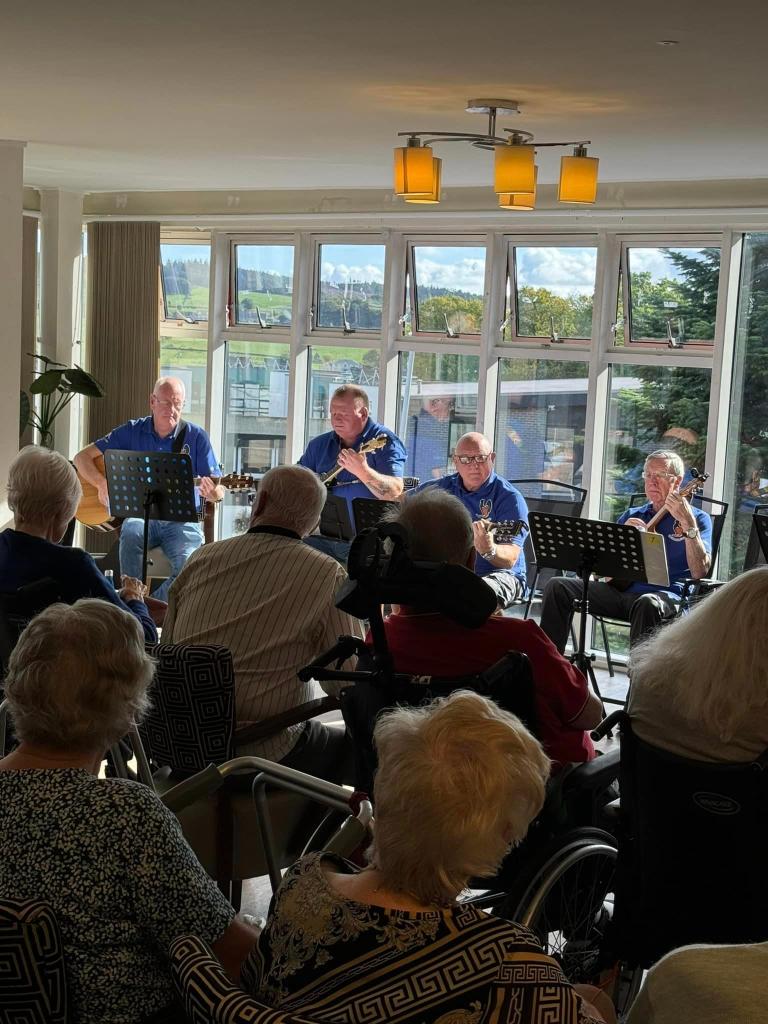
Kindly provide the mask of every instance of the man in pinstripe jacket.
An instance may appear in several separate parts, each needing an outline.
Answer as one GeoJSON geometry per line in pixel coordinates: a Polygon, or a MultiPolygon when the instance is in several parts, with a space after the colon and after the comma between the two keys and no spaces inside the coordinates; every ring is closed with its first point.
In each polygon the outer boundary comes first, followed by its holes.
{"type": "MultiPolygon", "coordinates": [[[[312,684],[299,681],[296,671],[334,644],[340,634],[363,635],[360,622],[335,607],[335,592],[348,575],[337,561],[301,542],[316,527],[327,492],[315,473],[300,466],[283,466],[271,470],[263,477],[252,514],[248,533],[201,547],[190,557],[171,589],[163,634],[163,641],[222,644],[232,651],[235,674],[237,725],[257,722],[297,706],[313,698],[312,684]]],[[[266,739],[238,747],[238,754],[253,754],[338,782],[346,752],[345,731],[314,720],[282,730],[266,739]]],[[[325,684],[326,692],[334,694],[333,684],[325,684]]]]}

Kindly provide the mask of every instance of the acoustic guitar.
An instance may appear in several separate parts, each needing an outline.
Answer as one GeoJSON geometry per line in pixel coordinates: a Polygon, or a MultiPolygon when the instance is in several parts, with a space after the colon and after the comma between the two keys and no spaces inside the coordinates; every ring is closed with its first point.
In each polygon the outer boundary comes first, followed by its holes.
{"type": "MultiPolygon", "coordinates": [[[[103,532],[112,532],[120,526],[122,519],[111,515],[109,511],[99,500],[97,488],[78,473],[83,493],[81,501],[75,514],[77,521],[90,528],[103,532]]],[[[258,487],[258,479],[252,476],[237,474],[229,474],[219,479],[218,483],[229,490],[243,490],[254,489],[258,487]]],[[[94,460],[94,464],[101,473],[105,473],[104,458],[100,455],[94,460]]],[[[200,484],[200,478],[196,477],[194,482],[196,486],[200,484]]]]}

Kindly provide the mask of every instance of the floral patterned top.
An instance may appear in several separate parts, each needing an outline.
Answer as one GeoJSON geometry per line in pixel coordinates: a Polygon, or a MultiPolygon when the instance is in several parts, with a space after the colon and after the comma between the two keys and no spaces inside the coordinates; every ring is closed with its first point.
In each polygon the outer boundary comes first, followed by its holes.
{"type": "Polygon", "coordinates": [[[334,856],[315,853],[301,859],[287,872],[274,899],[266,927],[243,969],[242,984],[255,996],[282,1010],[322,1021],[356,1024],[385,1020],[391,1024],[555,1024],[585,1024],[593,1019],[582,1012],[581,1002],[554,960],[543,953],[536,936],[525,928],[464,904],[420,913],[389,909],[344,898],[331,889],[323,869],[323,862],[336,870],[355,871],[355,867],[334,856]]]}
{"type": "Polygon", "coordinates": [[[228,927],[235,913],[188,847],[175,818],[146,786],[124,780],[98,779],[85,769],[29,769],[0,771],[0,896],[44,900],[52,906],[62,933],[73,1024],[134,1024],[150,1017],[174,1001],[174,990],[165,954],[173,938],[194,932],[210,943],[216,941],[228,927]]]}

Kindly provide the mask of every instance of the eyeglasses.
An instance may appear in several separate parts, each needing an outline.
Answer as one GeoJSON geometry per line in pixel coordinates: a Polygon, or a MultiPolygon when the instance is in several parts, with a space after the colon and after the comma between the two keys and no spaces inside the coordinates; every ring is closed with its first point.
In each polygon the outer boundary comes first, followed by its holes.
{"type": "Polygon", "coordinates": [[[184,402],[173,402],[162,400],[155,398],[155,405],[164,411],[168,412],[172,410],[180,413],[184,407],[184,402]]]}
{"type": "Polygon", "coordinates": [[[469,465],[475,463],[484,465],[491,456],[491,453],[488,454],[468,455],[454,455],[455,459],[462,465],[469,465]]]}
{"type": "Polygon", "coordinates": [[[641,477],[645,480],[660,480],[664,479],[668,480],[672,480],[676,479],[676,474],[667,472],[649,471],[644,471],[641,477]]]}

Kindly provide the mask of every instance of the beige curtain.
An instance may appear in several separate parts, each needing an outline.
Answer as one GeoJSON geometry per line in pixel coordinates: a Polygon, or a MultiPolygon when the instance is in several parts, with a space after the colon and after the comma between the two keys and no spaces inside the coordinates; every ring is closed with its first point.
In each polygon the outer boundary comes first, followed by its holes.
{"type": "Polygon", "coordinates": [[[88,330],[87,338],[88,369],[104,387],[105,399],[87,401],[86,420],[88,441],[93,441],[127,420],[148,414],[150,393],[159,370],[158,300],[160,245],[160,225],[155,223],[97,222],[88,225],[88,330]]]}
{"type": "MultiPolygon", "coordinates": [[[[149,414],[149,398],[159,367],[158,303],[160,244],[160,226],[156,223],[97,222],[88,225],[88,292],[87,369],[103,386],[105,397],[97,400],[86,398],[86,441],[92,442],[123,422],[149,414]]],[[[87,531],[87,548],[92,551],[105,551],[111,546],[112,536],[87,531]]]]}
{"type": "MultiPolygon", "coordinates": [[[[38,365],[31,355],[37,348],[36,310],[37,296],[37,245],[38,223],[36,218],[23,216],[22,282],[21,363],[21,376],[20,387],[28,394],[38,365]]],[[[29,425],[20,437],[20,447],[34,442],[34,430],[29,425]]]]}

